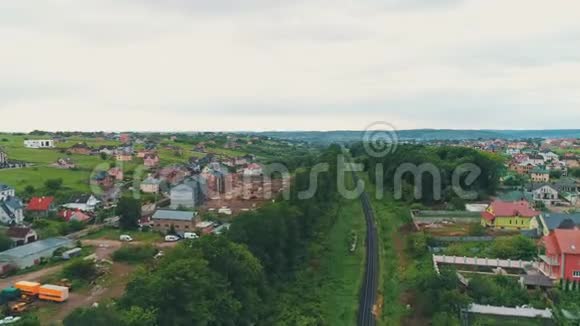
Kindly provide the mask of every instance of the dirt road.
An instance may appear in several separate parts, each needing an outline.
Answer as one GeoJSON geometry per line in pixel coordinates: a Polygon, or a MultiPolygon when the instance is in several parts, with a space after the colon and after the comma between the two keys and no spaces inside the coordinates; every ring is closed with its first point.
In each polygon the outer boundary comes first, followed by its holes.
{"type": "Polygon", "coordinates": [[[62,270],[64,266],[62,264],[57,266],[49,267],[41,270],[25,274],[9,277],[4,279],[0,279],[0,289],[12,286],[15,283],[19,281],[39,281],[45,277],[53,274],[58,272],[62,270]]]}

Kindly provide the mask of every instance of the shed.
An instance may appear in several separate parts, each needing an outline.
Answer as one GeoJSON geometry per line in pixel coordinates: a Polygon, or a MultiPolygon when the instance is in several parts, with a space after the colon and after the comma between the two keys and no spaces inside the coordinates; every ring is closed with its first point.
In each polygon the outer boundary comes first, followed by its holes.
{"type": "Polygon", "coordinates": [[[0,263],[6,263],[17,267],[21,269],[33,266],[39,264],[42,258],[49,258],[53,256],[54,252],[60,248],[67,247],[69,248],[75,246],[72,240],[62,237],[55,237],[57,238],[52,238],[41,240],[5,251],[0,254],[0,263]]]}

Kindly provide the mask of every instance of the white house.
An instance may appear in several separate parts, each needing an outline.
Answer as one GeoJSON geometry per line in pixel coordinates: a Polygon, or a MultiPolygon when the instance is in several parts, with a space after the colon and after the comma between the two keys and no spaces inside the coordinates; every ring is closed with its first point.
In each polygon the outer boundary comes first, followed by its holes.
{"type": "Polygon", "coordinates": [[[531,189],[532,196],[534,201],[543,202],[547,206],[554,205],[559,202],[559,191],[553,186],[549,184],[537,184],[539,185],[534,185],[531,189]]]}
{"type": "Polygon", "coordinates": [[[22,202],[19,198],[15,197],[7,197],[0,200],[0,223],[8,225],[12,225],[14,224],[18,225],[22,224],[24,219],[23,212],[24,206],[22,202]]]}
{"type": "Polygon", "coordinates": [[[30,148],[38,149],[43,148],[54,148],[54,140],[25,140],[24,143],[25,147],[30,148]]]}
{"type": "Polygon", "coordinates": [[[145,193],[157,193],[159,192],[160,184],[160,180],[150,176],[142,182],[140,186],[141,191],[145,193]]]}
{"type": "Polygon", "coordinates": [[[559,156],[556,154],[552,152],[549,152],[545,153],[540,153],[540,154],[544,159],[546,161],[555,161],[559,160],[559,156]]]}
{"type": "Polygon", "coordinates": [[[15,189],[9,186],[4,184],[0,184],[0,200],[3,200],[9,197],[14,197],[15,195],[15,189]]]}
{"type": "Polygon", "coordinates": [[[8,159],[8,157],[6,153],[0,148],[0,166],[1,166],[7,163],[8,159]]]}
{"type": "Polygon", "coordinates": [[[76,210],[87,211],[94,211],[100,202],[95,196],[91,195],[81,195],[81,196],[74,198],[68,203],[63,205],[63,207],[70,209],[76,210]]]}

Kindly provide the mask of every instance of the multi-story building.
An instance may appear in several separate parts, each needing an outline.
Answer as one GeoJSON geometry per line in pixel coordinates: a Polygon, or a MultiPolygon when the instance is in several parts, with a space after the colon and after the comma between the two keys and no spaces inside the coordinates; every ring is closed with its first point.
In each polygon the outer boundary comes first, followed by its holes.
{"type": "Polygon", "coordinates": [[[195,226],[197,222],[196,213],[192,211],[159,210],[157,210],[152,217],[152,228],[156,231],[165,233],[169,231],[173,228],[177,234],[178,233],[192,232],[195,230],[195,226]]]}
{"type": "Polygon", "coordinates": [[[540,256],[540,270],[548,276],[554,279],[564,279],[574,281],[580,281],[580,229],[556,229],[547,236],[542,237],[542,242],[545,248],[545,254],[540,256]]]}

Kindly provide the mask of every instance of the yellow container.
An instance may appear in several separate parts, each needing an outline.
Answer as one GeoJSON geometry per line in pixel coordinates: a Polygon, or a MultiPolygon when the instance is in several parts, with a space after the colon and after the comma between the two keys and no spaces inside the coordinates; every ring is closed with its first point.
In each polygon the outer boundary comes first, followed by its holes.
{"type": "Polygon", "coordinates": [[[67,300],[69,296],[69,288],[61,286],[47,284],[43,285],[39,288],[39,299],[44,300],[58,302],[63,302],[67,300]]]}
{"type": "Polygon", "coordinates": [[[14,287],[18,289],[24,294],[34,296],[38,295],[41,284],[36,282],[21,281],[14,284],[14,287]]]}

